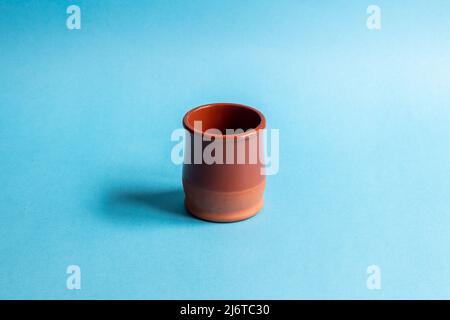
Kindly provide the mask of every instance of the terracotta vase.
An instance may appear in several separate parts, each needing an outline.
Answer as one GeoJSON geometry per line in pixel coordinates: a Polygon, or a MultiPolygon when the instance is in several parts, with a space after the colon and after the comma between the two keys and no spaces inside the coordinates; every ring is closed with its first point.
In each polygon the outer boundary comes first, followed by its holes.
{"type": "Polygon", "coordinates": [[[244,105],[229,103],[215,103],[201,106],[188,111],[183,119],[183,125],[187,132],[186,136],[185,155],[182,178],[185,197],[185,206],[190,213],[201,219],[218,222],[231,222],[243,220],[253,216],[263,207],[263,197],[266,180],[262,172],[263,162],[263,142],[260,138],[263,130],[266,126],[266,121],[262,113],[255,109],[244,105]],[[241,129],[241,132],[228,132],[232,130],[241,129]]]}

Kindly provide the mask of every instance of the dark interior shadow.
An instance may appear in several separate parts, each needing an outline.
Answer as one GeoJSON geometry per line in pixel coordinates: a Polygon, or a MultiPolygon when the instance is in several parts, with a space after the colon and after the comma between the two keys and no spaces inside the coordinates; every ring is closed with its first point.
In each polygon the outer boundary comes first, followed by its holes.
{"type": "Polygon", "coordinates": [[[120,221],[122,223],[135,223],[156,222],[163,224],[180,222],[184,223],[194,222],[196,223],[200,221],[194,218],[185,208],[184,203],[184,194],[181,188],[162,190],[153,190],[149,189],[132,187],[133,188],[125,188],[113,189],[106,193],[103,203],[103,212],[112,220],[120,221]]]}

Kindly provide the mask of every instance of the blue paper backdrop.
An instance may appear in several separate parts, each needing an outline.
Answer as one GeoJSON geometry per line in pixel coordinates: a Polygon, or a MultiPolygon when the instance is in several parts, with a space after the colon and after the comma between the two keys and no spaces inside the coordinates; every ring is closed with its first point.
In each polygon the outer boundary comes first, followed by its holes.
{"type": "Polygon", "coordinates": [[[321,298],[450,298],[450,25],[448,1],[183,1],[1,1],[0,13],[0,298],[80,299],[91,298],[224,298],[274,299],[321,298]],[[180,167],[172,164],[170,133],[181,125],[182,116],[191,106],[220,101],[238,102],[257,107],[265,114],[270,128],[280,128],[280,173],[268,178],[265,209],[256,217],[236,224],[215,224],[197,220],[183,212],[180,167]],[[66,29],[66,8],[73,3],[81,7],[81,30],[66,29]],[[66,289],[66,267],[73,264],[81,267],[81,290],[66,289]],[[366,9],[372,3],[381,7],[382,30],[368,30],[366,9]],[[371,264],[381,267],[382,290],[367,290],[367,269],[371,264]]]}

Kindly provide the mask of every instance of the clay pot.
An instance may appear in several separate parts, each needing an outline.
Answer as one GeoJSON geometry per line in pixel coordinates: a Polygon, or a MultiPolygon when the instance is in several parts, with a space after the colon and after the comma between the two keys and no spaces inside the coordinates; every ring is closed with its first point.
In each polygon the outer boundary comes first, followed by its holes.
{"type": "Polygon", "coordinates": [[[220,222],[233,222],[249,218],[256,214],[263,206],[263,196],[266,180],[262,172],[263,143],[260,137],[266,125],[266,120],[262,113],[255,109],[244,105],[229,103],[215,103],[201,106],[188,111],[183,119],[183,125],[187,132],[185,150],[185,158],[182,177],[185,196],[185,205],[188,211],[195,216],[205,220],[220,222]],[[241,129],[245,132],[227,133],[225,129],[241,129]],[[208,160],[208,155],[214,156],[214,161],[208,160]]]}

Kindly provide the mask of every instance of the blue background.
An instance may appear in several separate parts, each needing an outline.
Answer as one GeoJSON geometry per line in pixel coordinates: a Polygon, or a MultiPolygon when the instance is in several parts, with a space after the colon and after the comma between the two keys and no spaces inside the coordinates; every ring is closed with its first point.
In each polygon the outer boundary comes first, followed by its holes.
{"type": "Polygon", "coordinates": [[[197,299],[204,298],[294,299],[301,298],[450,298],[450,25],[448,1],[123,1],[1,1],[0,13],[0,298],[175,298],[197,299]],[[183,114],[196,105],[220,101],[237,102],[257,107],[265,114],[270,128],[280,128],[280,173],[268,178],[265,209],[253,219],[233,224],[215,224],[194,219],[182,209],[181,168],[170,161],[172,131],[180,127],[183,114]],[[376,31],[366,29],[367,7],[374,2],[382,9],[382,30],[376,31]],[[81,290],[66,289],[66,268],[73,263],[82,269],[81,290]],[[66,29],[66,7],[72,4],[81,6],[81,30],[66,29]],[[382,290],[367,290],[367,266],[377,264],[382,271],[382,290]]]}

